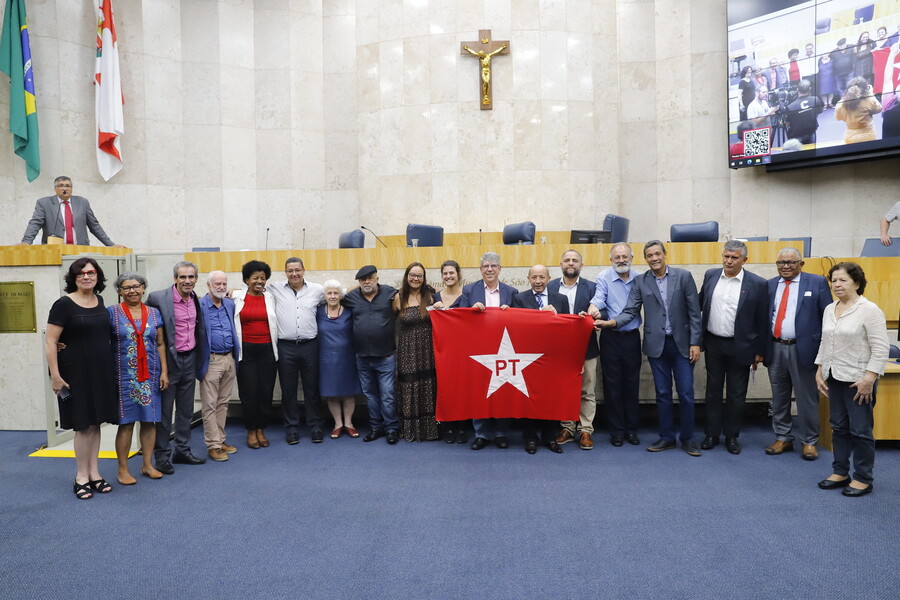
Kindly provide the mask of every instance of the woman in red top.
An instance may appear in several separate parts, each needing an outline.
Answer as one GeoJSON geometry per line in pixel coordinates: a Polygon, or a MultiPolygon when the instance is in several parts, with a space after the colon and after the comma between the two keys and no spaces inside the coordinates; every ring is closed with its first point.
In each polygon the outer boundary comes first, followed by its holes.
{"type": "Polygon", "coordinates": [[[264,432],[271,411],[276,373],[277,349],[277,324],[273,296],[264,290],[266,282],[271,275],[269,264],[254,260],[242,266],[242,276],[247,289],[235,291],[232,295],[235,303],[235,331],[242,341],[237,355],[239,361],[237,378],[244,423],[247,430],[247,446],[254,449],[270,446],[264,432]]]}

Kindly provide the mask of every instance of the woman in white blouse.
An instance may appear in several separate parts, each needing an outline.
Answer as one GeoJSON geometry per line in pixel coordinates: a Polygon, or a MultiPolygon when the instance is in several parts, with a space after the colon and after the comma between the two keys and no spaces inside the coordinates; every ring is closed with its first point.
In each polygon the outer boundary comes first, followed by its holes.
{"type": "Polygon", "coordinates": [[[885,315],[877,305],[863,297],[866,285],[864,272],[858,264],[843,261],[831,267],[829,277],[836,300],[826,308],[823,317],[822,338],[815,362],[818,366],[816,381],[820,392],[828,396],[830,403],[830,421],[833,433],[833,474],[818,483],[819,487],[826,490],[843,488],[843,495],[852,497],[865,495],[873,491],[873,474],[875,447],[873,432],[873,408],[875,401],[877,378],[883,374],[889,351],[885,315]],[[853,457],[853,478],[849,475],[851,453],[853,457]]]}

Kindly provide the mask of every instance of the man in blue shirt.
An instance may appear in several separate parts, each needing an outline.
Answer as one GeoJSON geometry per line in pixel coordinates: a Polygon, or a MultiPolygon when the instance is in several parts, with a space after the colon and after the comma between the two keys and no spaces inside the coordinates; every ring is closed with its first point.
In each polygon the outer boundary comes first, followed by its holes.
{"type": "MultiPolygon", "coordinates": [[[[638,423],[639,391],[641,363],[641,340],[639,330],[642,321],[639,315],[621,328],[602,330],[600,336],[600,357],[604,397],[610,431],[610,443],[619,448],[626,440],[634,446],[641,442],[636,434],[638,423]]],[[[606,310],[610,319],[617,319],[625,308],[638,273],[632,269],[633,252],[629,244],[621,243],[614,246],[610,252],[610,261],[613,266],[601,272],[596,279],[596,292],[590,303],[599,310],[606,310]]]]}
{"type": "Polygon", "coordinates": [[[234,327],[235,306],[233,300],[227,297],[227,275],[221,271],[212,271],[207,281],[209,293],[200,300],[200,306],[203,316],[210,349],[209,366],[205,375],[200,381],[201,412],[204,430],[204,437],[208,450],[208,456],[214,461],[223,462],[228,460],[228,455],[237,452],[237,448],[225,442],[225,428],[228,406],[236,379],[236,351],[240,342],[234,327]]]}

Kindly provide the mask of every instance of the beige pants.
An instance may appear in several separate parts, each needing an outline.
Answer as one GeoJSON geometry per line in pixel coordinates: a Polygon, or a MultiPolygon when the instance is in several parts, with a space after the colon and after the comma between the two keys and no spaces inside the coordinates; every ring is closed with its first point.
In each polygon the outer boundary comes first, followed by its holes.
{"type": "Polygon", "coordinates": [[[199,383],[201,404],[201,412],[204,430],[205,442],[208,448],[220,448],[225,441],[225,428],[228,405],[236,379],[236,368],[233,353],[226,355],[211,354],[207,374],[199,383]]]}
{"type": "MultiPolygon", "coordinates": [[[[585,432],[591,435],[594,431],[593,422],[596,411],[596,401],[595,392],[598,358],[594,358],[585,360],[584,366],[580,408],[579,423],[577,428],[579,432],[585,432]]],[[[576,432],[576,423],[573,421],[563,421],[560,425],[574,435],[576,432]]]]}

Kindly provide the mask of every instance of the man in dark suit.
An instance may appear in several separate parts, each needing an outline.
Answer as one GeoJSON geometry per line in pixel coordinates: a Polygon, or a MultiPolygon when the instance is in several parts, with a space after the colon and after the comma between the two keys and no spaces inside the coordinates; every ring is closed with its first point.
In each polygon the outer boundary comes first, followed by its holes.
{"type": "Polygon", "coordinates": [[[95,216],[87,199],[80,196],[72,196],[72,182],[69,177],[61,176],[55,179],[54,184],[56,195],[40,198],[36,203],[34,213],[28,224],[20,245],[31,245],[38,232],[42,231],[41,243],[46,245],[48,236],[60,237],[65,244],[90,245],[88,230],[101,242],[106,246],[125,247],[113,242],[105,232],[95,216]],[[67,210],[71,217],[71,222],[67,223],[67,210]]]}
{"type": "MultiPolygon", "coordinates": [[[[546,288],[550,278],[549,269],[543,265],[535,265],[529,269],[528,277],[531,288],[515,295],[512,300],[511,307],[516,308],[532,309],[550,311],[556,314],[569,314],[568,298],[559,293],[550,291],[546,288]]],[[[557,421],[534,419],[522,419],[523,437],[526,452],[530,454],[536,453],[539,432],[543,443],[555,453],[563,453],[562,447],[555,438],[557,427],[557,421]]]]}
{"type": "MultiPolygon", "coordinates": [[[[486,307],[498,307],[502,309],[508,308],[518,290],[499,281],[499,275],[501,271],[500,256],[493,252],[488,252],[481,257],[480,266],[482,281],[465,285],[460,300],[459,307],[473,307],[483,311],[486,307]]],[[[498,448],[508,448],[507,434],[508,424],[508,419],[474,419],[475,438],[471,446],[472,450],[479,450],[485,447],[493,437],[494,441],[498,448]]]]}
{"type": "Polygon", "coordinates": [[[205,442],[208,449],[208,456],[213,460],[219,462],[227,461],[229,454],[237,453],[237,448],[226,443],[225,427],[229,402],[235,385],[237,368],[236,361],[240,340],[234,325],[235,308],[234,301],[226,296],[227,290],[227,275],[219,270],[210,272],[207,282],[209,293],[200,300],[200,306],[205,327],[206,338],[209,342],[209,366],[204,376],[199,380],[201,407],[205,442]]]}
{"type": "Polygon", "coordinates": [[[673,377],[678,395],[681,431],[679,436],[683,450],[691,456],[700,456],[701,452],[693,438],[694,414],[693,366],[700,358],[701,328],[700,308],[696,286],[690,272],[667,266],[665,245],[660,240],[651,240],[644,245],[644,257],[651,269],[635,279],[626,307],[614,320],[596,320],[597,327],[623,327],[637,317],[643,306],[644,330],[643,351],[648,357],[654,379],[660,425],[660,438],[646,448],[652,453],[676,448],[676,431],[673,412],[672,383],[673,377]]]}
{"type": "Polygon", "coordinates": [[[792,430],[791,401],[792,389],[796,398],[797,409],[796,434],[803,446],[802,457],[806,460],[814,460],[819,457],[816,449],[819,433],[818,394],[815,380],[816,366],[814,362],[820,344],[822,331],[822,317],[826,306],[832,302],[832,295],[826,278],[819,275],[801,272],[804,264],[800,251],[794,248],[784,248],[775,260],[779,275],[768,281],[768,308],[771,327],[766,355],[766,364],[772,389],[772,422],[776,441],[765,449],[768,455],[777,455],[793,450],[794,435],[792,430]]]}
{"type": "Polygon", "coordinates": [[[148,295],[147,304],[160,310],[165,328],[169,385],[162,395],[161,420],[157,425],[156,447],[154,452],[156,468],[165,474],[175,473],[172,463],[191,464],[203,464],[207,460],[193,455],[190,447],[191,427],[196,379],[204,379],[209,363],[209,349],[200,301],[194,291],[198,272],[196,264],[182,260],[174,266],[174,285],[165,289],[152,292],[148,295]],[[175,452],[170,451],[169,435],[172,428],[173,408],[175,412],[175,452]]]}
{"type": "Polygon", "coordinates": [[[741,449],[738,441],[751,368],[754,372],[766,353],[766,334],[768,322],[766,280],[743,268],[748,256],[745,242],[732,240],[725,243],[722,252],[723,268],[710,269],[706,272],[700,293],[703,339],[707,372],[705,437],[700,447],[706,451],[718,445],[720,435],[724,432],[728,453],[739,454],[741,449]]]}
{"type": "MultiPolygon", "coordinates": [[[[596,399],[595,392],[598,357],[600,353],[596,334],[591,334],[583,367],[580,412],[578,425],[573,421],[566,421],[561,423],[562,428],[556,437],[556,443],[563,444],[578,438],[579,447],[585,451],[593,448],[592,434],[594,430],[593,423],[596,410],[596,399]]],[[[583,267],[583,258],[576,250],[567,250],[562,257],[560,265],[563,276],[550,281],[546,288],[551,292],[563,294],[567,301],[567,313],[574,314],[588,313],[595,317],[600,312],[590,304],[597,286],[591,282],[579,277],[583,267]]]]}

